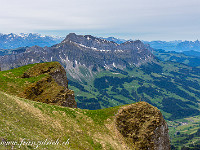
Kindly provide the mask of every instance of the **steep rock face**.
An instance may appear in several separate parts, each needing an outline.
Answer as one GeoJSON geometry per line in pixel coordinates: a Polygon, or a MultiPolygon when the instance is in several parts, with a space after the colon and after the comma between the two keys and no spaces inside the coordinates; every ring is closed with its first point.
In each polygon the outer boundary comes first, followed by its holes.
{"type": "Polygon", "coordinates": [[[168,131],[167,123],[165,121],[160,111],[155,107],[145,102],[141,102],[139,103],[138,103],[126,106],[121,109],[116,116],[116,126],[118,130],[124,137],[129,145],[133,147],[137,150],[143,149],[144,150],[150,149],[153,150],[170,150],[170,145],[168,131]]]}
{"type": "Polygon", "coordinates": [[[55,104],[68,107],[77,108],[77,105],[75,100],[74,93],[73,91],[68,89],[68,82],[64,68],[59,64],[59,63],[55,62],[50,64],[46,63],[38,64],[34,66],[27,71],[22,75],[22,78],[26,78],[37,77],[41,75],[44,75],[44,77],[38,81],[31,84],[26,87],[23,94],[22,93],[22,97],[36,101],[38,101],[46,103],[55,104]]]}
{"type": "Polygon", "coordinates": [[[154,131],[154,135],[152,137],[155,147],[154,149],[157,150],[166,150],[170,149],[169,137],[168,132],[168,127],[166,122],[164,121],[162,121],[160,126],[155,129],[154,131]]]}
{"type": "Polygon", "coordinates": [[[144,63],[152,61],[154,57],[151,53],[151,49],[152,50],[149,46],[144,44],[140,41],[139,40],[135,41],[128,41],[124,43],[120,44],[118,44],[112,41],[109,41],[91,36],[92,35],[76,35],[75,33],[71,33],[59,44],[52,47],[54,47],[59,48],[68,45],[72,44],[76,47],[74,48],[71,47],[71,51],[73,48],[75,52],[77,48],[85,51],[83,52],[88,54],[84,57],[89,59],[93,58],[91,63],[90,64],[86,61],[76,58],[76,60],[82,64],[90,65],[98,64],[99,65],[103,66],[107,65],[109,66],[115,64],[115,68],[118,65],[124,66],[132,64],[138,66],[144,63]]]}

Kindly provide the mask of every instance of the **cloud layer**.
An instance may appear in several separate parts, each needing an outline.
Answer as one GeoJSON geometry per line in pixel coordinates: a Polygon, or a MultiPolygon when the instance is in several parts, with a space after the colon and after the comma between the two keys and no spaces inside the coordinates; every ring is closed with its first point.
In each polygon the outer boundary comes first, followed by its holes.
{"type": "Polygon", "coordinates": [[[115,36],[130,39],[128,38],[150,40],[170,40],[179,39],[194,40],[200,37],[200,18],[199,20],[200,13],[200,1],[198,0],[143,0],[69,0],[16,0],[7,0],[5,1],[1,0],[0,19],[0,33],[8,33],[12,32],[16,33],[25,32],[39,32],[47,34],[59,34],[63,36],[69,32],[76,32],[82,34],[91,34],[99,36],[115,36]]]}

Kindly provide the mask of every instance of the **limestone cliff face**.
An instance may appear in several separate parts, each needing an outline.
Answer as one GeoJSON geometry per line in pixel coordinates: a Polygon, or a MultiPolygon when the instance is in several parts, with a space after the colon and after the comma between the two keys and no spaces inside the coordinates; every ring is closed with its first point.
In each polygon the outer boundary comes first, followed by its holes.
{"type": "Polygon", "coordinates": [[[22,75],[22,78],[41,78],[40,80],[31,84],[28,84],[24,91],[22,95],[22,97],[36,101],[64,106],[68,107],[77,108],[77,105],[75,99],[74,93],[73,91],[68,89],[68,82],[64,68],[58,63],[56,62],[52,62],[54,63],[46,63],[36,64],[22,75]]]}
{"type": "Polygon", "coordinates": [[[134,149],[139,150],[149,150],[147,149],[154,150],[170,150],[170,144],[168,132],[168,127],[160,111],[155,107],[145,102],[142,102],[138,103],[123,107],[118,113],[116,116],[116,125],[117,129],[123,136],[126,140],[127,144],[134,149]]]}

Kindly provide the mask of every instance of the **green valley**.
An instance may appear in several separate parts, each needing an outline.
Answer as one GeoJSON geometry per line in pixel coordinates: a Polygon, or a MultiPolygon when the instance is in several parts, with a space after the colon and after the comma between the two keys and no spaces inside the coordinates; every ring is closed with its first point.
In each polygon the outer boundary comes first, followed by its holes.
{"type": "Polygon", "coordinates": [[[119,105],[128,104],[142,100],[152,104],[162,110],[162,111],[166,119],[179,119],[190,116],[199,115],[199,105],[198,105],[200,97],[200,69],[186,66],[186,65],[169,62],[160,62],[158,63],[154,63],[141,66],[140,68],[134,67],[127,69],[122,70],[118,69],[109,70],[105,70],[97,73],[94,79],[89,82],[85,82],[81,84],[70,79],[69,82],[70,88],[74,90],[76,94],[77,103],[79,108],[96,109],[105,108],[119,105]]]}

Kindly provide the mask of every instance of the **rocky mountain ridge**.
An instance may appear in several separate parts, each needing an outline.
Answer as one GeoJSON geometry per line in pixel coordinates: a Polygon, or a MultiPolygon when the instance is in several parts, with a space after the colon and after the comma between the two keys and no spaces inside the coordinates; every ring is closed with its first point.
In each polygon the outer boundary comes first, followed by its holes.
{"type": "Polygon", "coordinates": [[[155,60],[153,55],[151,52],[152,49],[147,45],[143,44],[140,40],[134,41],[128,41],[124,43],[120,44],[91,36],[92,35],[76,35],[75,33],[71,33],[60,43],[55,45],[51,47],[45,47],[43,48],[38,46],[34,46],[29,48],[23,53],[0,57],[0,62],[2,70],[5,70],[29,64],[42,62],[46,62],[57,61],[61,63],[69,74],[73,77],[79,79],[83,78],[84,75],[80,75],[80,67],[89,68],[88,76],[92,76],[94,70],[98,71],[101,68],[107,69],[114,68],[118,68],[122,69],[128,67],[132,65],[139,66],[148,62],[151,62],[155,60]]]}

